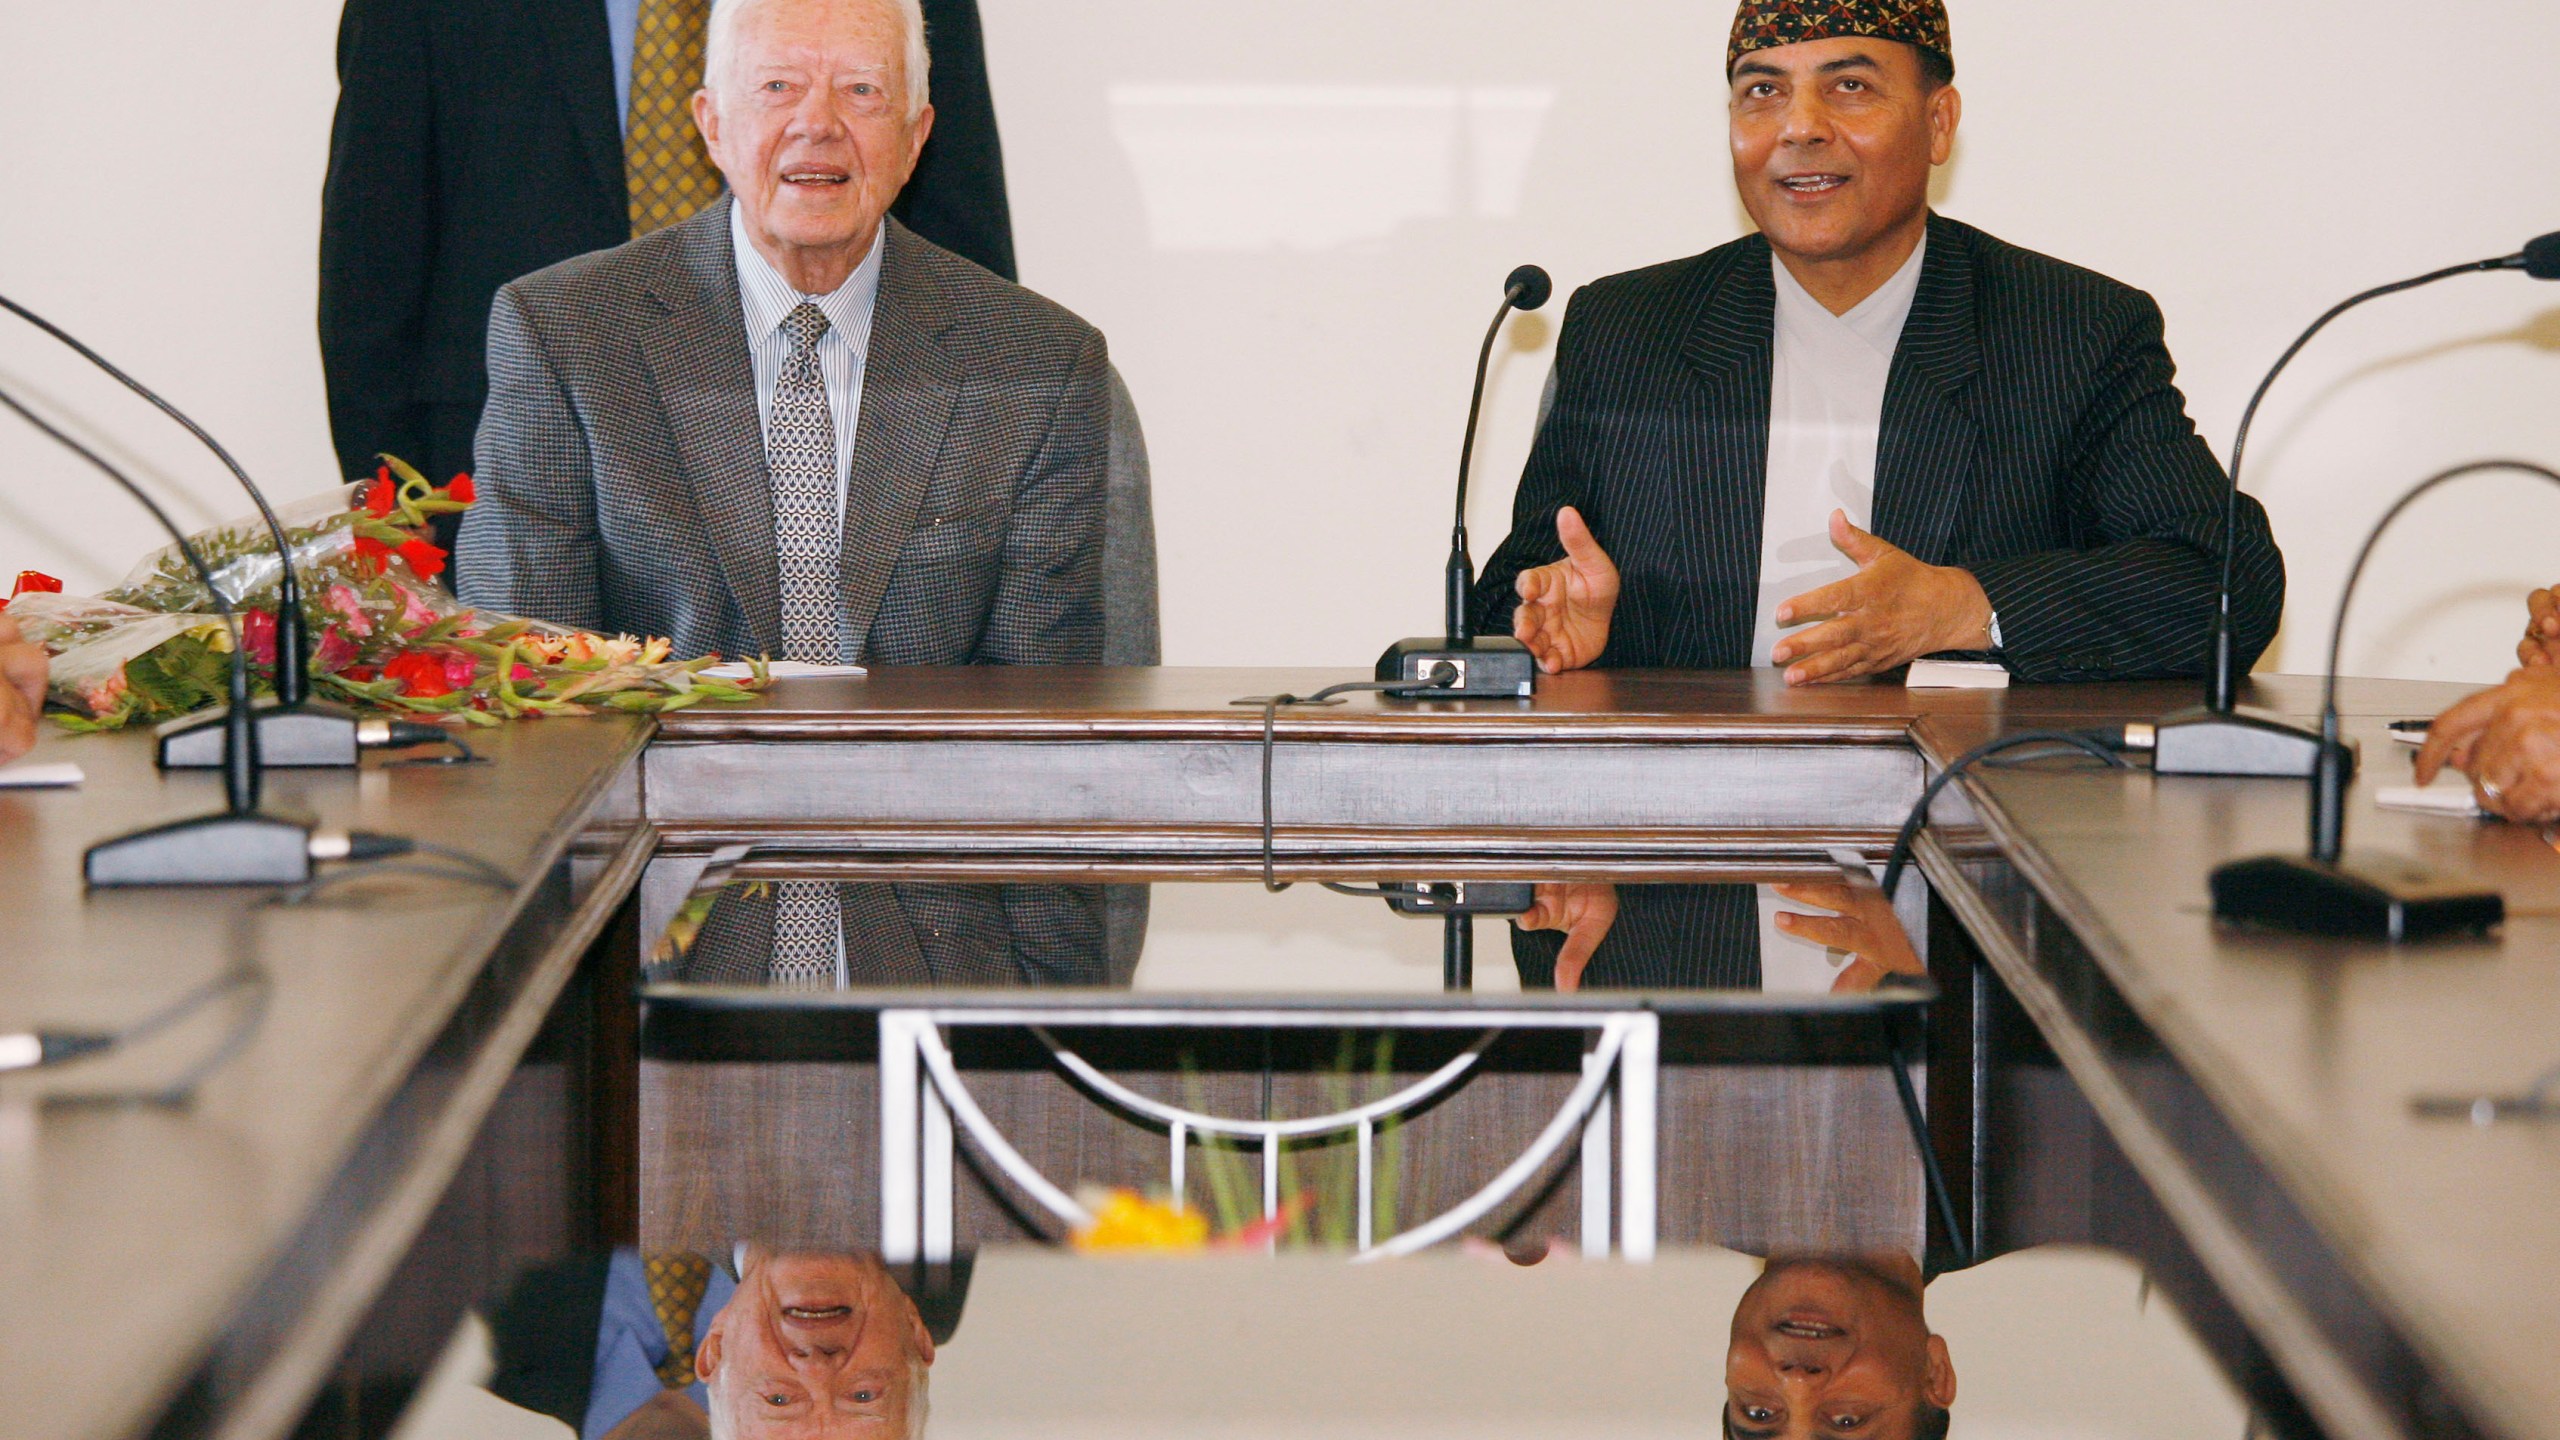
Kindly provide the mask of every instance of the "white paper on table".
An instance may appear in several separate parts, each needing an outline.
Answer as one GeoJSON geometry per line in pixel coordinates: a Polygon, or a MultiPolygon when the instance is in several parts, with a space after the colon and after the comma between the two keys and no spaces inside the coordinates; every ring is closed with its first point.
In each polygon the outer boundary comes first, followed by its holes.
{"type": "Polygon", "coordinates": [[[2380,808],[2475,819],[2481,814],[2472,785],[2454,772],[2446,772],[2452,779],[2428,786],[2384,787],[2377,792],[2375,802],[2380,808]]]}
{"type": "Polygon", "coordinates": [[[54,788],[77,787],[85,781],[85,773],[76,762],[53,762],[41,764],[23,763],[0,767],[0,788],[54,788]]]}
{"type": "Polygon", "coordinates": [[[1995,662],[1923,659],[1914,660],[1909,667],[1905,685],[1913,689],[1988,689],[2007,688],[2011,678],[2005,667],[1995,662]]]}
{"type": "MultiPolygon", "coordinates": [[[[861,677],[867,674],[866,668],[858,665],[834,665],[784,660],[768,662],[767,671],[773,679],[845,677],[861,677]]],[[[732,662],[709,667],[701,674],[733,680],[746,680],[752,678],[754,668],[746,662],[732,662]]]]}

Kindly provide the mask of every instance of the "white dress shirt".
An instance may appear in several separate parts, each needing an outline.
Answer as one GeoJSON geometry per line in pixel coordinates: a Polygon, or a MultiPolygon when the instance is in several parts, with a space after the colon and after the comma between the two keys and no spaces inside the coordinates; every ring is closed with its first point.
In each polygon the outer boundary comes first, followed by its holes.
{"type": "MultiPolygon", "coordinates": [[[[1837,507],[1860,529],[1870,528],[1882,405],[1893,354],[1916,293],[1926,248],[1926,238],[1888,281],[1847,313],[1835,316],[1800,284],[1773,253],[1775,300],[1771,406],[1758,606],[1753,642],[1754,664],[1766,665],[1782,631],[1773,617],[1780,602],[1855,573],[1856,567],[1829,542],[1828,516],[1837,507]]],[[[1785,904],[1765,885],[1758,890],[1763,988],[1770,991],[1827,992],[1847,956],[1777,929],[1774,916],[1782,910],[1806,913],[1810,907],[1785,904]]]]}
{"type": "Polygon", "coordinates": [[[792,347],[781,323],[803,300],[815,302],[831,322],[816,348],[829,399],[834,435],[840,533],[860,410],[867,354],[880,280],[885,239],[885,220],[862,261],[842,285],[828,295],[802,295],[750,245],[739,206],[730,204],[730,226],[760,422],[769,432],[775,386],[792,347]]]}
{"type": "Polygon", "coordinates": [[[1925,237],[1894,275],[1846,314],[1835,316],[1808,292],[1773,252],[1775,287],[1771,397],[1758,606],[1752,646],[1753,664],[1765,666],[1782,631],[1773,617],[1780,602],[1855,573],[1856,567],[1829,542],[1828,516],[1836,507],[1861,529],[1870,528],[1882,405],[1891,362],[1917,289],[1926,249],[1925,237]]]}

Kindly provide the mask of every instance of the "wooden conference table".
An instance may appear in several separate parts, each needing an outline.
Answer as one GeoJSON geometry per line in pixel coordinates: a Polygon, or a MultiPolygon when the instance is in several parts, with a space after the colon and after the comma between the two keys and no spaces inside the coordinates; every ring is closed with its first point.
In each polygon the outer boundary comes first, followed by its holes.
{"type": "MultiPolygon", "coordinates": [[[[361,1429],[369,1349],[431,1346],[510,1264],[635,1233],[633,977],[639,950],[724,846],[951,868],[1020,860],[1094,880],[1261,875],[1263,712],[1237,698],[1320,689],[1339,671],[1069,670],[894,671],[785,685],[755,704],[638,720],[545,721],[472,736],[493,764],[271,776],[276,806],[471,851],[512,879],[511,891],[407,872],[347,881],[293,908],[242,891],[83,894],[78,855],[97,838],[213,805],[213,778],[153,772],[146,737],[47,738],[34,759],[80,761],[89,780],[75,792],[0,791],[0,1029],[118,1027],[239,966],[263,975],[146,1043],[59,1070],[0,1078],[0,1386],[11,1436],[284,1435],[323,1397],[361,1429]],[[236,1043],[181,1107],[103,1100],[156,1088],[236,1043]]],[[[2014,998],[2304,1406],[2331,1435],[2560,1435],[2560,1131],[2528,1121],[2481,1127],[2414,1114],[2414,1095],[2512,1093],[2560,1056],[2560,856],[2539,830],[2378,812],[2372,789],[2407,781],[2384,721],[2441,710],[2458,687],[2350,680],[2342,698],[2367,760],[2350,808],[2350,843],[2392,849],[2502,887],[2513,917],[2498,937],[2405,950],[2229,932],[2206,915],[2204,874],[2219,860],[2303,843],[2301,784],[2027,767],[1975,773],[1949,792],[1923,845],[1932,969],[1954,1003],[1973,985],[2014,998]]],[[[2187,685],[2099,685],[1933,693],[1875,684],[1789,693],[1765,675],[1644,673],[1551,677],[1532,702],[1410,704],[1367,697],[1279,712],[1270,753],[1275,874],[1495,877],[1533,857],[1608,877],[1752,871],[1846,846],[1878,858],[1933,767],[2001,730],[2154,718],[2191,700],[2187,685]]],[[[1989,1094],[1931,1070],[1931,1123],[1977,1171],[1953,1177],[1967,1226],[1997,1223],[1979,1154],[2000,1129],[1989,1094]]],[[[2305,716],[2313,681],[2260,676],[2247,701],[2305,716]]]]}

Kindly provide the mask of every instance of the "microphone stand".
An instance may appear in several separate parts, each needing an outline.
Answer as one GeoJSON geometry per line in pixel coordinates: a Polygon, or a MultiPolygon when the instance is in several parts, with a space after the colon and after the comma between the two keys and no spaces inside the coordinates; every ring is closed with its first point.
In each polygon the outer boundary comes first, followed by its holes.
{"type": "Polygon", "coordinates": [[[220,812],[178,820],[97,843],[84,852],[84,876],[91,887],[191,885],[299,884],[312,877],[313,826],[261,811],[262,774],[258,729],[251,723],[249,668],[237,615],[194,546],[161,506],[144,489],[97,454],[39,416],[3,389],[0,402],[42,433],[80,457],[124,489],[173,537],[185,560],[212,597],[233,640],[228,677],[229,706],[218,720],[224,742],[222,762],[226,807],[220,812]]]}
{"type": "MultiPolygon", "coordinates": [[[[276,621],[275,702],[253,709],[263,765],[289,767],[354,767],[362,748],[390,743],[388,722],[362,719],[343,707],[309,698],[307,626],[299,580],[283,525],[266,497],[228,450],[189,416],[68,332],[3,294],[0,306],[48,334],[175,421],[218,458],[252,500],[271,537],[280,568],[276,621]]],[[[164,769],[221,767],[229,749],[226,713],[209,712],[170,721],[159,728],[158,764],[164,769]]],[[[210,591],[214,588],[208,572],[200,576],[210,591]]],[[[234,697],[233,706],[249,703],[234,697]]]]}
{"type": "Polygon", "coordinates": [[[1552,292],[1552,282],[1542,268],[1522,265],[1508,277],[1502,301],[1481,345],[1459,466],[1451,550],[1444,569],[1444,635],[1406,638],[1383,652],[1373,672],[1379,681],[1429,682],[1451,673],[1455,678],[1430,692],[1429,698],[1524,698],[1532,694],[1537,665],[1524,644],[1509,636],[1476,637],[1469,613],[1475,574],[1469,549],[1466,519],[1466,498],[1473,448],[1493,345],[1512,309],[1539,309],[1552,292]]]}
{"type": "Polygon", "coordinates": [[[2343,850],[2345,797],[2350,768],[2340,733],[2337,686],[2344,623],[2364,567],[2381,536],[2412,503],[2437,487],[2476,473],[2517,471],[2560,485],[2560,472],[2530,462],[2493,460],[2467,463],[2436,474],[2408,490],[2377,521],[2354,558],[2338,604],[2327,657],[2319,735],[2320,754],[2312,775],[2308,856],[2270,855],[2226,863],[2212,871],[2210,883],[2216,917],[2282,929],[2402,943],[2446,934],[2484,931],[2503,922],[2502,895],[2441,878],[2413,861],[2384,853],[2349,854],[2343,850]]]}
{"type": "MultiPolygon", "coordinates": [[[[2154,773],[2301,778],[2334,760],[2321,733],[2271,712],[2236,704],[2238,669],[2232,607],[2243,458],[2254,415],[2276,380],[2313,337],[2341,315],[2369,301],[2461,275],[2505,269],[2522,269],[2535,278],[2560,278],[2560,235],[2539,237],[2517,254],[2455,265],[2363,291],[2328,309],[2295,339],[2261,381],[2244,409],[2231,451],[2218,601],[2204,704],[2164,716],[2155,727],[2154,773]]],[[[2355,755],[2350,747],[2343,762],[2352,773],[2355,755]]]]}

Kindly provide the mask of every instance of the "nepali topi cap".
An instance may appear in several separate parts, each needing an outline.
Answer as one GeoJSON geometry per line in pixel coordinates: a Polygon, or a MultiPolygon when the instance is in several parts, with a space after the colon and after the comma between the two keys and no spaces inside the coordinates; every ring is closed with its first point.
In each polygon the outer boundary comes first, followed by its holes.
{"type": "Polygon", "coordinates": [[[1733,23],[1728,52],[1728,73],[1749,52],[1813,40],[1865,36],[1897,41],[1935,52],[1952,63],[1948,18],[1943,0],[1741,0],[1733,23]]]}

